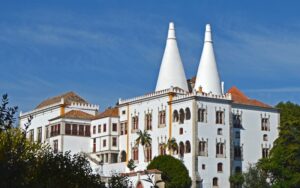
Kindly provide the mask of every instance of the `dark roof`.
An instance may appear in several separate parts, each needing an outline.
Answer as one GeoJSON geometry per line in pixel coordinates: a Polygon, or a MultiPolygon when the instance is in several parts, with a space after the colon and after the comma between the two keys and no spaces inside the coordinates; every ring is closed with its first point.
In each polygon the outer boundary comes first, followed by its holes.
{"type": "Polygon", "coordinates": [[[75,93],[76,92],[70,91],[72,92],[68,92],[55,97],[49,98],[41,102],[35,109],[37,109],[52,105],[53,104],[60,102],[62,98],[63,98],[66,104],[71,104],[71,102],[74,102],[86,104],[89,103],[84,99],[75,93]]]}
{"type": "Polygon", "coordinates": [[[267,108],[273,108],[273,107],[262,102],[257,100],[248,98],[244,93],[240,91],[237,87],[233,86],[228,91],[228,93],[230,93],[232,97],[233,102],[237,104],[242,104],[246,105],[262,107],[267,108]]]}
{"type": "Polygon", "coordinates": [[[64,114],[59,116],[52,119],[50,119],[50,121],[53,120],[61,118],[76,119],[91,120],[95,117],[95,116],[79,110],[72,110],[64,114]]]}
{"type": "Polygon", "coordinates": [[[119,115],[118,108],[116,107],[112,108],[109,108],[107,109],[103,112],[101,112],[94,117],[94,119],[99,119],[107,117],[119,117],[119,115]]]}

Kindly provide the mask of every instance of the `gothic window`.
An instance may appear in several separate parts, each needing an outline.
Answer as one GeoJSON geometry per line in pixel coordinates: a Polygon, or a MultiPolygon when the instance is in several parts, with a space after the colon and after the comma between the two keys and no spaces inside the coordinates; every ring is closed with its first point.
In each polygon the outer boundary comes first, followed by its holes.
{"type": "Polygon", "coordinates": [[[190,153],[191,151],[191,146],[189,141],[186,141],[185,146],[185,153],[190,153]]]}
{"type": "Polygon", "coordinates": [[[166,155],[166,149],[165,144],[159,144],[159,155],[166,155]]]}
{"type": "Polygon", "coordinates": [[[217,143],[216,146],[216,153],[217,157],[224,157],[225,156],[224,153],[225,153],[224,150],[224,143],[217,143]]]}
{"type": "Polygon", "coordinates": [[[270,130],[269,125],[269,118],[262,118],[261,121],[261,130],[264,131],[269,131],[270,130]]]}
{"type": "Polygon", "coordinates": [[[217,166],[217,172],[223,172],[223,164],[222,163],[218,163],[217,166]]]}
{"type": "Polygon", "coordinates": [[[179,144],[179,153],[180,157],[183,157],[184,155],[185,150],[184,145],[184,144],[185,143],[181,142],[179,144]]]}
{"type": "Polygon", "coordinates": [[[222,111],[216,111],[216,124],[224,124],[224,112],[222,111]]]}
{"type": "Polygon", "coordinates": [[[166,111],[164,110],[160,111],[159,112],[159,125],[165,125],[166,121],[166,111]]]}
{"type": "Polygon", "coordinates": [[[262,148],[262,158],[267,158],[269,155],[269,148],[262,148]]]}
{"type": "Polygon", "coordinates": [[[207,142],[205,141],[200,141],[198,147],[200,157],[201,156],[206,156],[207,152],[206,154],[207,148],[207,142]]]}
{"type": "Polygon", "coordinates": [[[145,154],[146,154],[145,158],[145,162],[148,162],[152,160],[152,149],[151,145],[147,145],[145,148],[145,154]]]}
{"type": "Polygon", "coordinates": [[[138,156],[139,150],[138,152],[138,147],[133,147],[132,151],[133,155],[132,153],[133,156],[133,160],[138,161],[138,156]]]}
{"type": "Polygon", "coordinates": [[[178,122],[179,118],[179,115],[177,110],[174,110],[173,115],[173,122],[178,122]]]}
{"type": "Polygon", "coordinates": [[[185,111],[185,116],[186,120],[190,120],[191,116],[191,113],[189,108],[186,108],[185,111]]]}
{"type": "Polygon", "coordinates": [[[184,115],[184,110],[182,109],[180,109],[179,114],[179,123],[182,124],[184,123],[185,113],[184,115]]]}
{"type": "Polygon", "coordinates": [[[132,129],[134,130],[138,130],[138,116],[133,116],[132,119],[132,129]]]}
{"type": "Polygon", "coordinates": [[[145,121],[146,127],[145,125],[146,129],[147,130],[152,130],[152,115],[153,114],[149,113],[145,115],[145,121]]]}
{"type": "Polygon", "coordinates": [[[198,122],[205,122],[206,120],[206,110],[204,109],[198,109],[198,122]]]}
{"type": "Polygon", "coordinates": [[[242,128],[241,121],[241,115],[239,114],[233,114],[233,127],[236,128],[242,128]]]}

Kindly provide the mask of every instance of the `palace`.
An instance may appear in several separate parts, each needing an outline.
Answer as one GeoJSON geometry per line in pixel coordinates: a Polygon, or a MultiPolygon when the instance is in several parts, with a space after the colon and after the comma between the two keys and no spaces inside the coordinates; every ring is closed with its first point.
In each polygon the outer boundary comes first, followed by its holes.
{"type": "MultiPolygon", "coordinates": [[[[211,26],[206,25],[203,49],[196,77],[187,80],[177,44],[174,24],[170,22],[165,49],[157,81],[155,91],[144,95],[128,99],[119,99],[116,106],[99,113],[99,106],[91,104],[74,92],[69,92],[43,101],[34,110],[24,113],[20,113],[20,126],[27,122],[28,117],[33,117],[28,134],[28,138],[33,141],[47,143],[52,147],[54,152],[64,152],[69,150],[73,153],[82,152],[86,153],[93,169],[101,168],[101,175],[109,177],[114,173],[128,173],[127,162],[131,159],[135,160],[136,172],[145,170],[150,161],[156,156],[169,154],[182,160],[189,172],[192,182],[192,187],[230,187],[229,177],[235,173],[245,171],[250,163],[255,163],[261,158],[267,157],[275,139],[277,139],[280,114],[278,110],[257,100],[249,98],[236,87],[232,87],[226,92],[220,78],[214,53],[211,26]],[[147,130],[152,139],[151,145],[137,145],[135,141],[139,130],[147,130]],[[176,142],[177,147],[171,150],[166,147],[167,142],[172,139],[176,142]]],[[[147,187],[147,183],[136,180],[135,185],[147,187]]]]}

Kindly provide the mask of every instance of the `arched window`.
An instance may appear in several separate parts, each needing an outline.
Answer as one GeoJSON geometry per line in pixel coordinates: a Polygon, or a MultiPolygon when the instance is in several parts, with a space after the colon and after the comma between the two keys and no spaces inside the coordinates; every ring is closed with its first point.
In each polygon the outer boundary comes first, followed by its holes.
{"type": "Polygon", "coordinates": [[[159,155],[166,155],[166,148],[165,144],[159,144],[159,155]]]}
{"type": "Polygon", "coordinates": [[[185,114],[186,120],[189,120],[191,117],[191,113],[189,108],[186,108],[185,110],[185,114]]]}
{"type": "Polygon", "coordinates": [[[225,156],[224,153],[224,143],[217,143],[216,146],[216,153],[217,157],[224,157],[225,156]]]}
{"type": "Polygon", "coordinates": [[[263,136],[263,141],[268,141],[268,136],[269,135],[265,134],[263,136]]]}
{"type": "Polygon", "coordinates": [[[205,122],[206,118],[206,110],[202,108],[201,108],[199,109],[198,110],[198,122],[205,122]]]}
{"type": "Polygon", "coordinates": [[[218,178],[214,177],[213,180],[213,186],[218,186],[218,178]]]}
{"type": "Polygon", "coordinates": [[[133,147],[132,150],[133,155],[131,156],[133,156],[133,160],[137,161],[138,159],[138,153],[139,155],[138,147],[133,147]]]}
{"type": "Polygon", "coordinates": [[[177,110],[174,110],[173,115],[173,122],[178,122],[179,118],[179,115],[177,110]]]}
{"type": "Polygon", "coordinates": [[[217,172],[223,172],[223,164],[222,163],[218,163],[217,166],[217,172]]]}
{"type": "Polygon", "coordinates": [[[179,153],[180,157],[183,157],[184,155],[184,151],[185,151],[184,147],[184,143],[182,142],[180,142],[179,145],[179,153]]]}
{"type": "Polygon", "coordinates": [[[184,115],[184,110],[182,109],[180,109],[179,114],[179,123],[183,124],[184,123],[185,113],[184,115]]]}
{"type": "Polygon", "coordinates": [[[121,153],[121,162],[126,162],[126,151],[123,150],[121,153]]]}
{"type": "Polygon", "coordinates": [[[198,147],[198,151],[200,156],[206,156],[207,154],[206,143],[207,145],[206,141],[200,141],[198,147]]]}
{"type": "Polygon", "coordinates": [[[242,167],[239,166],[235,167],[235,173],[241,173],[241,168],[242,167]]]}
{"type": "Polygon", "coordinates": [[[186,153],[190,153],[191,151],[191,146],[189,141],[186,141],[185,144],[185,151],[186,153]]]}
{"type": "Polygon", "coordinates": [[[151,145],[146,145],[145,150],[145,154],[146,154],[145,158],[145,162],[151,161],[152,157],[152,149],[151,145]]]}

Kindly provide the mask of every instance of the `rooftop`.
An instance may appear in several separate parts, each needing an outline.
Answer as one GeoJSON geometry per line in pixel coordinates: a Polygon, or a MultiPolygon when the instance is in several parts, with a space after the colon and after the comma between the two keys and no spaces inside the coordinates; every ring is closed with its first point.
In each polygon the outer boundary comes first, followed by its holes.
{"type": "Polygon", "coordinates": [[[52,119],[50,119],[50,121],[53,120],[61,118],[76,119],[88,120],[92,120],[95,116],[92,115],[79,110],[72,110],[64,114],[59,116],[52,119]]]}
{"type": "Polygon", "coordinates": [[[118,108],[116,107],[112,108],[109,108],[102,112],[101,112],[94,117],[94,119],[99,119],[107,117],[119,117],[119,115],[118,108]]]}

